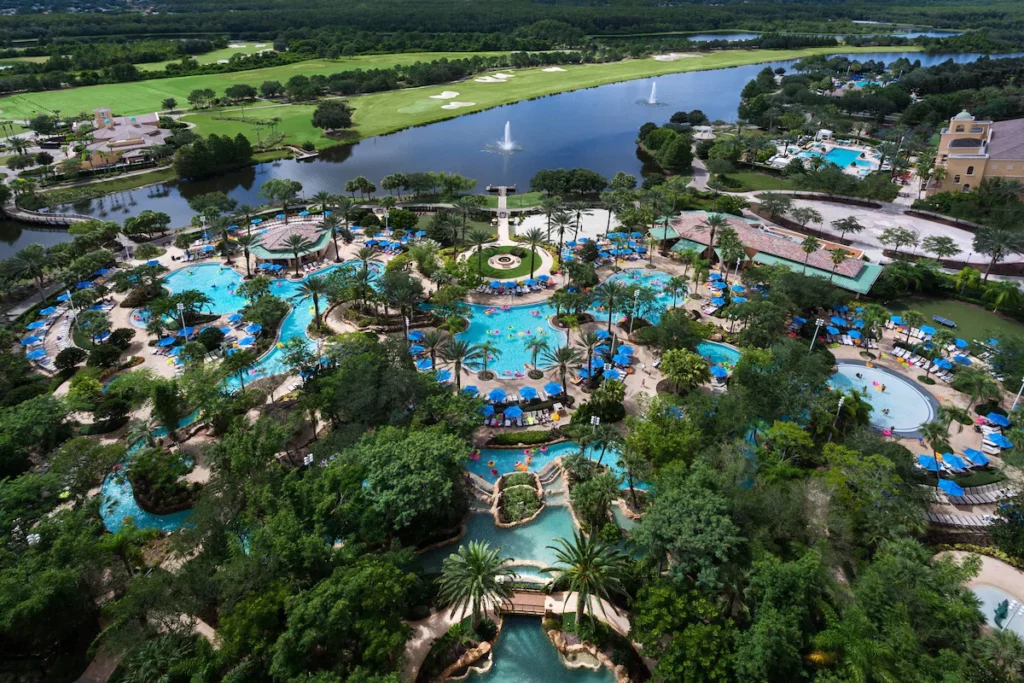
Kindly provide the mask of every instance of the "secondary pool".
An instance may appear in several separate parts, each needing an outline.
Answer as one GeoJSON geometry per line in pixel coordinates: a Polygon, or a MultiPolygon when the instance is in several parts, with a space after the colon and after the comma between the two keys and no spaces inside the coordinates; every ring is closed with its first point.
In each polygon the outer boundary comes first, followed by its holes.
{"type": "Polygon", "coordinates": [[[988,625],[994,628],[998,628],[995,622],[995,614],[998,607],[1004,600],[1008,602],[1010,606],[1017,605],[1009,609],[1007,617],[1003,622],[1003,628],[1014,631],[1024,639],[1024,607],[1019,604],[1014,596],[1002,589],[988,584],[978,584],[970,587],[981,604],[980,609],[985,618],[988,625]]]}
{"type": "MultiPolygon", "coordinates": [[[[508,449],[482,449],[478,456],[473,456],[466,464],[466,469],[489,482],[495,482],[499,476],[516,472],[516,464],[525,463],[528,457],[527,471],[538,472],[556,458],[579,451],[578,444],[567,441],[546,446],[543,451],[536,447],[528,447],[508,449]]],[[[618,453],[609,448],[605,453],[601,462],[615,474],[622,476],[624,473],[618,465],[618,453]]],[[[601,456],[600,449],[588,448],[585,454],[596,462],[601,456]]],[[[635,488],[647,488],[639,482],[634,482],[635,488]]]]}
{"type": "Polygon", "coordinates": [[[697,347],[697,351],[701,356],[705,358],[713,365],[722,365],[731,369],[741,359],[741,352],[737,349],[722,343],[714,342],[702,342],[697,347]]]}
{"type": "Polygon", "coordinates": [[[553,683],[565,681],[573,683],[614,683],[615,676],[604,667],[596,670],[581,668],[570,669],[564,665],[558,652],[541,627],[541,619],[525,616],[504,616],[502,630],[492,652],[493,662],[487,673],[470,675],[469,680],[487,683],[553,683]]]}
{"type": "MultiPolygon", "coordinates": [[[[469,327],[456,338],[475,344],[490,342],[500,349],[500,354],[488,362],[488,369],[501,377],[514,377],[518,372],[522,377],[532,366],[532,355],[526,345],[538,338],[545,339],[551,349],[566,345],[567,337],[566,333],[551,326],[548,320],[553,311],[546,303],[528,305],[499,307],[470,304],[468,313],[469,327]]],[[[537,361],[544,367],[541,355],[537,361]]]]}
{"type": "MultiPolygon", "coordinates": [[[[571,539],[576,529],[571,514],[565,506],[547,506],[534,520],[526,524],[508,528],[497,528],[490,513],[471,513],[466,522],[466,533],[458,542],[428,551],[419,556],[426,570],[431,573],[441,572],[444,559],[471,541],[486,541],[494,548],[500,548],[502,558],[511,558],[515,561],[534,561],[549,566],[555,563],[557,559],[554,551],[548,547],[553,545],[556,538],[571,539]]],[[[548,580],[536,567],[514,567],[527,578],[548,580]]]]}
{"type": "MultiPolygon", "coordinates": [[[[666,289],[668,282],[673,276],[668,273],[658,270],[642,268],[630,268],[611,275],[604,282],[616,282],[630,288],[641,287],[654,291],[656,299],[656,304],[653,310],[641,316],[653,324],[657,324],[663,311],[673,304],[673,295],[666,289]]],[[[608,316],[607,311],[598,306],[594,306],[589,311],[597,321],[607,321],[608,316]]],[[[686,292],[682,291],[675,298],[677,306],[686,301],[686,292]]],[[[612,321],[622,318],[621,314],[612,321]]]]}
{"type": "Polygon", "coordinates": [[[912,437],[921,425],[933,418],[937,404],[935,399],[909,381],[891,372],[876,367],[870,368],[861,364],[839,362],[837,371],[830,380],[831,386],[845,390],[855,389],[862,393],[872,408],[870,419],[872,424],[881,429],[890,429],[912,437]]]}
{"type": "Polygon", "coordinates": [[[242,278],[234,269],[212,263],[184,267],[169,274],[164,280],[166,287],[173,293],[179,293],[186,290],[195,290],[205,294],[213,301],[208,310],[213,314],[220,315],[234,313],[248,304],[245,298],[235,293],[238,287],[242,282],[242,278]]]}

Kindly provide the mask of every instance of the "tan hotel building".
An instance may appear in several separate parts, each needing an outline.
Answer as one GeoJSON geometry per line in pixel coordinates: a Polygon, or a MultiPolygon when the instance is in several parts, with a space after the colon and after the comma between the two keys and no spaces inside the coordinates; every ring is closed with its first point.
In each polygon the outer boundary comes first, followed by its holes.
{"type": "Polygon", "coordinates": [[[946,176],[941,182],[932,180],[927,187],[926,195],[947,191],[967,192],[976,189],[983,179],[995,177],[1024,180],[1024,118],[997,122],[977,120],[967,111],[962,111],[951,119],[948,127],[941,130],[935,166],[946,168],[946,176]]]}

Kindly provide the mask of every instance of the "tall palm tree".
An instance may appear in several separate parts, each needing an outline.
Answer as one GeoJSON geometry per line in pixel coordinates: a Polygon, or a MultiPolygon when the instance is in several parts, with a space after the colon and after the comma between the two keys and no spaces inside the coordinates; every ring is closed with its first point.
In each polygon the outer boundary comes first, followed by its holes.
{"type": "Polygon", "coordinates": [[[472,625],[474,629],[478,628],[483,613],[507,602],[513,591],[512,579],[516,577],[514,569],[504,566],[512,560],[500,557],[500,548],[493,550],[486,541],[471,541],[444,560],[439,585],[441,602],[452,607],[452,617],[461,609],[469,608],[472,616],[472,625]]]}
{"type": "Polygon", "coordinates": [[[834,280],[834,277],[838,267],[844,262],[847,256],[847,252],[843,249],[839,248],[835,248],[829,251],[831,261],[833,265],[830,276],[830,282],[834,280]]]}
{"type": "Polygon", "coordinates": [[[545,338],[538,336],[527,337],[526,346],[531,355],[534,371],[538,370],[537,364],[538,356],[544,354],[550,350],[550,346],[548,342],[545,338]]]}
{"type": "Polygon", "coordinates": [[[1024,242],[1024,235],[1017,227],[1001,226],[997,227],[991,226],[986,226],[979,229],[975,235],[973,242],[974,249],[980,253],[990,256],[990,262],[985,272],[983,281],[987,283],[993,266],[1000,261],[1004,259],[1007,253],[1013,251],[1020,251],[1024,242]]]}
{"type": "Polygon", "coordinates": [[[697,229],[710,231],[709,241],[709,245],[702,255],[707,254],[709,260],[714,252],[715,237],[718,230],[722,229],[728,225],[726,218],[721,214],[717,213],[708,213],[705,219],[697,225],[697,229]]]}
{"type": "Polygon", "coordinates": [[[952,383],[954,389],[968,396],[969,401],[965,408],[969,411],[979,399],[984,398],[999,396],[999,386],[993,378],[984,370],[974,367],[964,367],[957,370],[952,383]]]}
{"type": "Polygon", "coordinates": [[[588,380],[592,379],[592,361],[595,350],[602,342],[601,338],[593,331],[588,331],[580,336],[577,346],[586,357],[588,374],[588,380]]]}
{"type": "Polygon", "coordinates": [[[234,215],[236,220],[240,222],[244,222],[246,229],[246,234],[251,236],[252,222],[255,212],[254,208],[247,204],[243,204],[237,208],[234,215]]]}
{"type": "Polygon", "coordinates": [[[34,280],[40,297],[40,302],[45,299],[43,288],[43,279],[50,265],[46,250],[41,244],[31,244],[20,250],[8,263],[14,274],[19,277],[26,277],[34,280]]]}
{"type": "Polygon", "coordinates": [[[355,256],[362,264],[362,268],[363,272],[368,272],[369,268],[369,262],[374,261],[375,260],[376,252],[372,249],[368,247],[361,247],[355,256]]]}
{"type": "Polygon", "coordinates": [[[429,353],[433,368],[436,369],[437,365],[437,355],[442,354],[449,341],[449,337],[437,330],[428,330],[418,344],[424,347],[429,353]]]}
{"type": "Polygon", "coordinates": [[[286,245],[293,254],[295,261],[295,274],[297,278],[301,276],[299,269],[300,261],[300,253],[304,251],[310,247],[310,243],[301,235],[297,234],[289,234],[286,240],[286,245]]]}
{"type": "Polygon", "coordinates": [[[623,443],[623,439],[622,434],[616,426],[610,423],[605,422],[597,425],[593,432],[594,437],[592,441],[594,448],[600,448],[600,454],[597,463],[599,467],[602,464],[603,458],[609,448],[615,448],[623,443]]]}
{"type": "Polygon", "coordinates": [[[548,369],[558,371],[564,394],[568,395],[567,383],[566,379],[569,369],[574,365],[581,363],[582,359],[579,353],[571,347],[568,345],[550,349],[544,353],[544,359],[548,369]]]}
{"type": "Polygon", "coordinates": [[[646,245],[648,249],[649,262],[648,265],[649,267],[653,267],[653,257],[655,250],[659,247],[659,242],[657,238],[652,235],[648,235],[646,241],[646,245]]]}
{"type": "Polygon", "coordinates": [[[613,317],[616,309],[628,294],[628,289],[616,281],[607,281],[600,286],[595,291],[596,298],[597,302],[604,306],[608,314],[608,322],[607,331],[611,334],[613,317]]]}
{"type": "Polygon", "coordinates": [[[993,311],[997,312],[999,308],[1005,305],[1011,307],[1018,306],[1024,296],[1018,283],[1014,281],[1005,280],[1001,280],[992,283],[987,286],[982,298],[986,301],[991,301],[994,305],[993,311]]]}
{"type": "Polygon", "coordinates": [[[333,199],[334,195],[326,191],[321,190],[314,194],[312,198],[313,204],[319,207],[321,211],[329,210],[333,204],[333,199]]]}
{"type": "Polygon", "coordinates": [[[316,327],[319,328],[321,324],[320,309],[320,298],[327,295],[329,288],[328,284],[325,278],[321,277],[312,277],[306,279],[298,288],[295,295],[293,296],[293,300],[300,301],[307,298],[311,299],[314,307],[315,321],[316,327]]]}
{"type": "Polygon", "coordinates": [[[337,215],[332,214],[332,215],[323,217],[322,228],[330,232],[336,253],[335,262],[341,262],[340,249],[338,245],[338,234],[341,221],[337,215]]]}
{"type": "Polygon", "coordinates": [[[597,599],[603,613],[605,613],[604,601],[610,601],[613,594],[626,595],[623,580],[627,564],[627,557],[619,550],[598,540],[596,534],[588,537],[577,529],[571,542],[563,538],[555,539],[556,545],[547,547],[555,552],[556,563],[540,571],[553,576],[550,585],[553,589],[565,590],[576,595],[576,624],[580,625],[586,612],[593,614],[590,602],[592,597],[597,599]]]}
{"type": "Polygon", "coordinates": [[[543,231],[539,228],[531,228],[523,237],[524,241],[529,245],[531,252],[531,261],[530,278],[533,279],[536,265],[536,247],[545,242],[543,231]]]}
{"type": "Polygon", "coordinates": [[[571,227],[573,223],[573,219],[571,215],[563,212],[558,212],[552,219],[554,226],[558,233],[559,240],[558,245],[558,253],[561,254],[564,240],[565,231],[571,227]]]}
{"type": "MultiPolygon", "coordinates": [[[[473,211],[480,207],[484,202],[484,198],[479,195],[462,195],[456,199],[455,204],[456,209],[461,218],[461,240],[464,245],[469,218],[473,211]]],[[[458,243],[455,251],[459,251],[458,243]]]]}
{"type": "Polygon", "coordinates": [[[600,204],[601,208],[607,211],[606,229],[605,236],[610,232],[610,223],[613,215],[621,211],[625,203],[624,199],[620,193],[614,192],[602,192],[600,196],[600,204]]]}
{"type": "Polygon", "coordinates": [[[471,232],[469,236],[470,242],[476,250],[478,258],[478,273],[482,274],[484,245],[494,240],[488,232],[478,229],[471,232]]]}
{"type": "Polygon", "coordinates": [[[495,360],[501,357],[502,353],[501,348],[491,341],[487,340],[479,344],[478,348],[481,355],[480,362],[482,368],[481,372],[485,378],[490,377],[488,368],[490,360],[495,360]]]}
{"type": "Polygon", "coordinates": [[[235,240],[238,247],[242,248],[246,269],[246,277],[251,278],[250,252],[250,248],[258,243],[260,239],[247,234],[245,235],[239,235],[235,240]]]}
{"type": "Polygon", "coordinates": [[[672,297],[672,302],[671,306],[675,309],[678,295],[687,291],[687,280],[685,276],[673,276],[667,281],[665,289],[671,293],[672,297]]]}
{"type": "Polygon", "coordinates": [[[693,269],[692,280],[695,286],[695,292],[699,292],[700,285],[710,273],[711,267],[711,263],[709,260],[698,257],[692,264],[693,269]]]}
{"type": "Polygon", "coordinates": [[[806,274],[807,267],[810,255],[816,252],[821,247],[821,242],[812,236],[807,236],[801,243],[801,248],[805,255],[805,260],[803,273],[806,274]]]}
{"type": "Polygon", "coordinates": [[[584,203],[580,201],[574,201],[569,204],[567,208],[573,216],[575,220],[574,240],[577,236],[581,228],[582,215],[589,215],[588,206],[584,203]]]}
{"type": "Polygon", "coordinates": [[[909,344],[910,337],[912,329],[921,326],[926,319],[922,313],[914,310],[910,310],[905,312],[902,317],[906,326],[906,344],[909,344]]]}
{"type": "Polygon", "coordinates": [[[546,236],[548,241],[550,241],[551,235],[551,227],[552,217],[555,213],[561,211],[562,203],[561,197],[555,196],[549,196],[544,198],[539,202],[538,207],[545,216],[547,223],[547,232],[546,236]]]}
{"type": "Polygon", "coordinates": [[[446,361],[453,364],[454,373],[456,381],[456,392],[461,391],[461,373],[465,367],[475,364],[481,357],[481,351],[478,347],[465,340],[453,339],[442,349],[442,358],[446,361]]]}

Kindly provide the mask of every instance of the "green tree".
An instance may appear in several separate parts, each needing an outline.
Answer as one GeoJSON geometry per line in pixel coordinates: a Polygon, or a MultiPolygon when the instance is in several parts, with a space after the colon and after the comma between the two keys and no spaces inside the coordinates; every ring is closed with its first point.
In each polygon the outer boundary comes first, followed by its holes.
{"type": "Polygon", "coordinates": [[[806,274],[807,264],[808,266],[809,257],[817,251],[821,246],[821,242],[812,236],[807,236],[801,243],[801,248],[805,255],[804,274],[806,274]]]}
{"type": "Polygon", "coordinates": [[[607,281],[595,290],[595,295],[596,301],[606,310],[608,317],[607,331],[611,335],[613,317],[618,310],[627,295],[628,289],[616,281],[607,281]]]}
{"type": "Polygon", "coordinates": [[[969,411],[981,398],[998,398],[1000,394],[999,386],[995,379],[984,370],[976,367],[961,367],[956,372],[951,386],[956,390],[968,396],[969,400],[966,407],[969,411]]]}
{"type": "Polygon", "coordinates": [[[709,233],[709,245],[702,255],[708,254],[708,259],[714,253],[713,249],[716,243],[715,238],[717,232],[728,225],[728,223],[724,215],[716,213],[708,213],[705,218],[697,227],[701,230],[707,230],[709,233]]]}
{"type": "Polygon", "coordinates": [[[567,374],[572,367],[580,363],[582,359],[578,352],[570,346],[567,345],[547,350],[544,354],[544,359],[548,370],[554,370],[558,373],[564,394],[568,396],[567,379],[567,374]]]}
{"type": "Polygon", "coordinates": [[[609,602],[614,594],[625,595],[623,581],[627,558],[618,549],[603,543],[593,535],[587,537],[577,530],[571,542],[563,538],[555,539],[556,546],[547,546],[555,553],[556,563],[542,569],[543,573],[552,575],[551,587],[556,590],[566,590],[576,594],[576,625],[582,626],[584,614],[589,612],[593,619],[593,600],[605,614],[605,601],[609,602]]]}
{"type": "Polygon", "coordinates": [[[223,365],[225,371],[238,377],[242,389],[245,390],[245,374],[250,369],[258,362],[259,355],[254,349],[235,349],[224,358],[223,365]]]}
{"type": "Polygon", "coordinates": [[[478,347],[465,340],[453,339],[441,349],[442,358],[452,364],[456,381],[456,392],[461,391],[461,374],[465,367],[475,367],[482,358],[482,352],[478,347]]]}
{"type": "Polygon", "coordinates": [[[711,380],[710,367],[707,361],[698,354],[686,349],[670,349],[664,352],[660,369],[673,383],[677,392],[681,394],[686,393],[711,380]]]}
{"type": "Polygon", "coordinates": [[[321,297],[326,297],[329,289],[327,281],[322,277],[309,277],[300,284],[292,300],[299,302],[306,299],[311,299],[314,307],[314,321],[315,327],[320,328],[321,326],[320,305],[321,297]]]}
{"type": "Polygon", "coordinates": [[[293,255],[295,266],[295,274],[296,278],[302,277],[299,268],[301,261],[301,254],[312,246],[303,235],[293,233],[288,235],[284,244],[293,255]]]}
{"type": "Polygon", "coordinates": [[[531,254],[531,259],[530,278],[533,278],[537,262],[537,247],[541,245],[545,242],[544,235],[540,228],[532,228],[523,235],[523,239],[529,246],[531,254]]]}
{"type": "Polygon", "coordinates": [[[263,184],[260,189],[260,194],[272,204],[280,204],[282,208],[282,212],[285,216],[286,225],[288,221],[288,207],[297,196],[302,189],[302,184],[298,181],[286,179],[271,179],[263,184]]]}
{"type": "Polygon", "coordinates": [[[473,629],[478,628],[482,615],[488,611],[497,612],[510,598],[513,592],[512,581],[516,576],[514,570],[506,565],[512,561],[508,558],[500,558],[500,548],[491,548],[486,541],[471,541],[444,560],[439,585],[440,589],[439,596],[443,603],[452,607],[451,616],[455,616],[459,611],[468,609],[471,613],[473,629]]]}

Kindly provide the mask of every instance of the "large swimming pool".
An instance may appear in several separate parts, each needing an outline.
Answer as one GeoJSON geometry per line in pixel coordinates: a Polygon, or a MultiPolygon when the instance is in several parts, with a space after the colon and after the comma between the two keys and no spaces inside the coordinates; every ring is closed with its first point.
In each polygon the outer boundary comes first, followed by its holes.
{"type": "Polygon", "coordinates": [[[936,401],[909,381],[891,372],[877,367],[869,368],[864,365],[839,362],[837,371],[830,380],[831,386],[845,390],[856,389],[864,394],[867,401],[872,407],[870,419],[872,424],[881,429],[888,429],[908,435],[915,433],[919,426],[931,420],[935,414],[936,401]]]}
{"type": "MultiPolygon", "coordinates": [[[[515,466],[520,463],[527,464],[527,471],[537,472],[552,461],[561,456],[579,451],[579,446],[575,443],[567,441],[540,448],[536,447],[528,447],[509,449],[483,449],[466,463],[466,469],[489,482],[494,482],[500,476],[518,471],[515,466]]],[[[617,475],[622,475],[623,471],[618,465],[618,453],[609,448],[605,453],[601,462],[617,475]]],[[[587,456],[596,461],[601,457],[600,449],[588,448],[586,452],[587,456]]],[[[639,482],[633,482],[637,488],[644,488],[639,482]]]]}
{"type": "Polygon", "coordinates": [[[722,365],[731,369],[741,359],[741,351],[725,344],[714,342],[701,342],[697,347],[697,351],[701,356],[705,358],[713,365],[722,365]]]}
{"type": "MultiPolygon", "coordinates": [[[[655,324],[660,320],[660,314],[671,305],[673,297],[666,289],[667,284],[672,276],[668,273],[658,270],[648,269],[640,267],[623,270],[608,277],[604,282],[616,282],[628,287],[641,287],[654,291],[656,298],[656,308],[644,316],[650,323],[655,324]]],[[[593,306],[589,312],[599,321],[607,321],[608,312],[597,306],[593,306]]],[[[686,292],[680,292],[676,298],[676,305],[680,305],[686,301],[686,292]]],[[[619,315],[613,321],[623,317],[619,315]]]]}
{"type": "MultiPolygon", "coordinates": [[[[456,337],[474,344],[492,342],[501,350],[500,355],[488,363],[488,369],[503,377],[514,377],[518,372],[521,376],[532,368],[532,356],[526,345],[536,338],[544,338],[552,349],[564,345],[567,339],[566,333],[549,325],[549,317],[554,311],[545,303],[519,306],[498,306],[470,305],[468,315],[469,327],[456,337]]],[[[537,360],[543,368],[543,360],[540,356],[537,360]]]]}
{"type": "Polygon", "coordinates": [[[535,617],[515,616],[505,616],[502,629],[493,651],[493,664],[487,672],[470,676],[469,681],[479,681],[483,683],[552,683],[565,681],[571,683],[612,683],[615,679],[614,675],[604,667],[596,671],[587,669],[569,669],[563,664],[557,651],[541,627],[541,620],[535,617]]]}
{"type": "Polygon", "coordinates": [[[214,314],[221,315],[233,313],[244,307],[247,302],[245,298],[235,293],[243,278],[234,269],[212,263],[183,267],[171,273],[163,281],[171,293],[179,293],[186,290],[195,290],[206,294],[212,301],[209,311],[214,314]]]}
{"type": "Polygon", "coordinates": [[[834,147],[825,154],[815,151],[807,151],[801,152],[796,156],[804,158],[823,157],[825,160],[842,168],[845,169],[852,165],[862,170],[876,170],[879,165],[872,159],[862,158],[860,150],[838,147],[834,147]]]}

